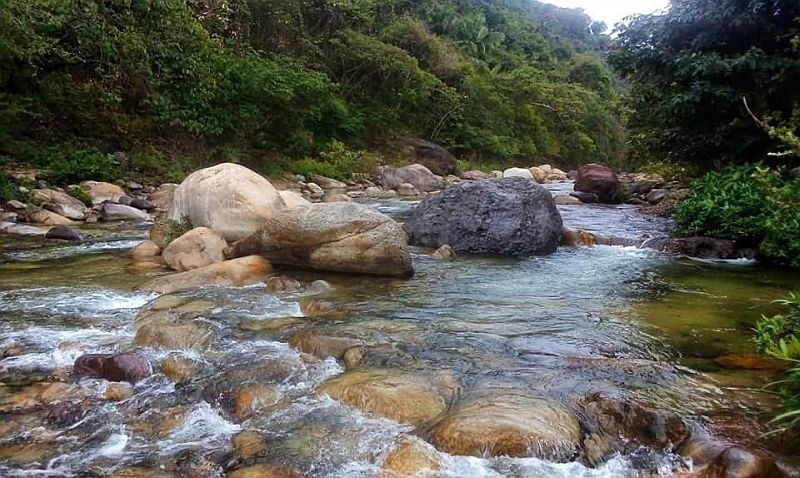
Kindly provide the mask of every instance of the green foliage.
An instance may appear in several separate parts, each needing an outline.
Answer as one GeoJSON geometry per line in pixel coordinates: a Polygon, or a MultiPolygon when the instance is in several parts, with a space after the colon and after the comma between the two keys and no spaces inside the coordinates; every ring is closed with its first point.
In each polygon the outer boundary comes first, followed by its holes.
{"type": "Polygon", "coordinates": [[[634,112],[630,117],[632,153],[642,160],[660,158],[697,165],[706,170],[726,164],[738,164],[767,159],[768,153],[786,151],[785,144],[797,151],[797,133],[800,126],[800,91],[797,87],[800,77],[800,3],[795,0],[721,0],[717,1],[675,1],[666,14],[638,16],[621,30],[610,57],[611,62],[631,85],[629,100],[634,112]],[[748,114],[742,98],[747,100],[755,115],[763,119],[767,127],[763,127],[748,114]]]}
{"type": "Polygon", "coordinates": [[[100,181],[113,181],[120,178],[120,165],[114,160],[113,156],[89,149],[73,150],[54,153],[48,156],[47,163],[49,170],[46,179],[53,184],[66,185],[88,179],[100,181]]]}
{"type": "Polygon", "coordinates": [[[165,234],[164,237],[165,245],[169,244],[178,238],[190,231],[194,228],[189,217],[187,216],[183,216],[177,219],[166,219],[163,225],[165,234]]]}
{"type": "Polygon", "coordinates": [[[332,139],[324,151],[320,152],[317,158],[305,158],[292,162],[289,166],[290,172],[303,175],[310,180],[311,176],[318,175],[341,180],[349,180],[353,173],[371,171],[375,165],[370,162],[370,158],[365,151],[356,151],[348,149],[344,143],[332,139]]]}
{"type": "Polygon", "coordinates": [[[14,183],[11,177],[4,172],[0,170],[0,201],[4,202],[9,200],[16,199],[17,193],[17,187],[14,183]]]}
{"type": "MultiPolygon", "coordinates": [[[[25,160],[22,144],[34,144],[41,152],[67,145],[136,152],[167,162],[183,156],[219,157],[236,150],[242,161],[262,170],[275,168],[273,164],[254,164],[253,158],[314,158],[334,137],[357,149],[384,149],[401,136],[419,136],[439,142],[457,154],[474,160],[513,163],[536,159],[571,166],[590,159],[613,163],[621,159],[623,141],[618,100],[610,74],[598,54],[609,41],[586,14],[526,0],[451,0],[439,1],[311,0],[215,1],[153,0],[119,1],[5,0],[0,11],[0,150],[12,151],[16,160],[25,160]]],[[[134,173],[176,175],[180,167],[150,165],[148,171],[132,166],[134,173]]],[[[306,160],[297,167],[308,171],[329,160],[306,160]]]]}
{"type": "Polygon", "coordinates": [[[86,206],[91,207],[93,203],[92,202],[92,198],[80,187],[76,185],[72,185],[67,188],[67,193],[71,196],[83,202],[86,206]]]}
{"type": "Polygon", "coordinates": [[[800,426],[800,292],[791,294],[788,300],[777,301],[788,309],[786,313],[768,317],[762,317],[756,327],[754,339],[760,353],[784,360],[792,361],[794,364],[787,373],[785,379],[777,383],[784,406],[783,412],[773,420],[778,426],[780,431],[797,431],[800,426]]]}
{"type": "Polygon", "coordinates": [[[676,181],[682,184],[689,184],[691,180],[697,176],[697,168],[691,165],[663,160],[653,160],[645,162],[640,169],[645,173],[659,175],[667,181],[676,181]]]}
{"type": "Polygon", "coordinates": [[[779,173],[760,165],[731,167],[719,172],[710,172],[693,183],[691,194],[678,206],[675,217],[678,234],[689,236],[701,235],[729,239],[744,247],[758,247],[762,258],[774,263],[800,267],[800,179],[784,179],[779,173]]]}

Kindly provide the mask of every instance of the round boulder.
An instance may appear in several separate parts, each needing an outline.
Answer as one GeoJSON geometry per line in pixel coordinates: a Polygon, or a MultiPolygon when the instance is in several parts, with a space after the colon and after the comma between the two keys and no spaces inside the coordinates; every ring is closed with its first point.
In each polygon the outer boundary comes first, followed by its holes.
{"type": "Polygon", "coordinates": [[[617,175],[609,167],[597,164],[588,164],[579,168],[576,175],[574,187],[575,191],[595,194],[601,203],[607,203],[612,204],[621,202],[619,193],[620,185],[617,175]]]}
{"type": "Polygon", "coordinates": [[[230,163],[225,163],[197,171],[188,176],[175,191],[169,211],[169,219],[180,220],[186,218],[196,227],[207,227],[212,229],[228,241],[234,241],[242,239],[257,231],[266,221],[274,217],[286,205],[278,192],[269,181],[246,167],[230,163]]]}
{"type": "Polygon", "coordinates": [[[445,411],[457,388],[455,380],[446,375],[427,376],[380,369],[356,369],[345,373],[325,383],[317,392],[321,395],[325,395],[371,414],[414,425],[420,425],[432,419],[445,411]]]}
{"type": "Polygon", "coordinates": [[[530,170],[519,168],[514,167],[516,168],[512,168],[506,169],[503,173],[503,178],[507,178],[516,177],[525,178],[530,180],[534,180],[534,177],[530,170]]]}
{"type": "Polygon", "coordinates": [[[555,252],[562,233],[562,220],[550,192],[530,179],[518,178],[499,179],[464,183],[435,195],[429,196],[418,205],[404,227],[414,245],[435,248],[448,244],[458,253],[498,254],[503,255],[537,255],[555,252]]]}
{"type": "Polygon", "coordinates": [[[526,395],[504,394],[473,399],[462,404],[436,425],[432,432],[433,443],[441,450],[456,455],[483,456],[535,457],[559,462],[570,461],[576,456],[581,433],[579,424],[575,416],[563,406],[553,401],[526,395]]]}
{"type": "Polygon", "coordinates": [[[426,167],[420,164],[413,164],[408,166],[397,168],[387,166],[382,168],[381,173],[381,182],[384,189],[397,189],[402,185],[406,183],[413,185],[419,192],[428,192],[441,189],[441,178],[436,176],[426,167]]]}
{"type": "Polygon", "coordinates": [[[199,227],[193,229],[171,242],[164,250],[162,254],[165,263],[174,270],[181,272],[198,268],[225,261],[224,252],[228,245],[222,237],[211,229],[204,227],[199,227]]]}

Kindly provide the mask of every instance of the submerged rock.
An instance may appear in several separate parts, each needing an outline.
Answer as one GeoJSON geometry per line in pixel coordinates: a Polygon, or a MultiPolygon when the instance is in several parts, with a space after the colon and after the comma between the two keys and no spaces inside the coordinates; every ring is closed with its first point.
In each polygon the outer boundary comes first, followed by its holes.
{"type": "Polygon", "coordinates": [[[439,449],[454,455],[487,456],[534,457],[560,462],[570,461],[577,455],[581,434],[577,419],[567,408],[551,400],[518,394],[503,393],[470,399],[459,405],[435,426],[431,433],[432,441],[439,449]]]}
{"type": "Polygon", "coordinates": [[[368,413],[417,426],[429,421],[443,413],[447,408],[458,388],[457,382],[448,375],[432,375],[407,373],[393,370],[373,369],[356,369],[345,373],[324,383],[316,392],[321,395],[327,395],[336,400],[360,409],[368,413]]]}
{"type": "Polygon", "coordinates": [[[436,248],[448,244],[457,252],[511,255],[530,255],[553,253],[559,242],[562,229],[562,220],[549,191],[533,181],[522,178],[506,178],[504,179],[464,183],[427,198],[418,205],[404,227],[414,245],[436,248]]]}
{"type": "Polygon", "coordinates": [[[142,261],[151,259],[160,255],[161,251],[160,247],[154,242],[147,240],[140,243],[132,249],[130,253],[132,258],[136,261],[142,261]]]}
{"type": "Polygon", "coordinates": [[[158,347],[172,350],[205,349],[214,337],[208,325],[194,321],[179,323],[168,321],[151,321],[138,328],[134,341],[136,345],[158,347]]]}
{"type": "Polygon", "coordinates": [[[617,176],[611,169],[606,166],[595,164],[587,164],[579,168],[576,175],[574,187],[575,191],[595,194],[601,203],[608,203],[612,204],[620,202],[619,188],[620,184],[617,176]]]}
{"type": "Polygon", "coordinates": [[[196,227],[171,242],[164,250],[162,254],[165,263],[174,270],[181,272],[196,269],[221,262],[225,260],[224,252],[228,245],[224,238],[209,228],[203,227],[196,227]]]}
{"type": "Polygon", "coordinates": [[[443,468],[442,458],[438,451],[430,445],[415,437],[408,436],[400,439],[387,454],[383,462],[381,478],[407,478],[418,476],[427,476],[443,468]]]}
{"type": "Polygon", "coordinates": [[[238,469],[227,474],[227,478],[301,478],[303,475],[287,466],[281,465],[260,464],[238,469]]]}
{"type": "Polygon", "coordinates": [[[644,447],[671,452],[688,439],[690,430],[686,423],[677,415],[673,413],[651,409],[632,402],[614,398],[603,394],[597,394],[589,397],[584,405],[585,429],[584,451],[589,462],[596,465],[603,462],[616,452],[631,453],[640,447],[644,447]]]}
{"type": "Polygon", "coordinates": [[[322,335],[318,334],[313,331],[303,331],[292,336],[289,342],[290,346],[305,353],[313,355],[321,359],[332,357],[342,361],[346,351],[351,348],[363,345],[363,341],[357,339],[345,337],[335,337],[322,335]]]}
{"type": "Polygon", "coordinates": [[[643,243],[643,247],[652,248],[664,252],[706,259],[735,259],[741,257],[741,253],[732,241],[707,237],[690,237],[688,238],[663,238],[650,240],[643,243]]]}
{"type": "Polygon", "coordinates": [[[448,260],[454,258],[456,255],[453,249],[449,244],[445,244],[439,248],[431,254],[431,258],[439,260],[448,260]]]}
{"type": "Polygon", "coordinates": [[[254,283],[261,279],[272,271],[271,264],[265,258],[258,256],[249,256],[230,260],[180,273],[157,278],[141,286],[140,290],[149,291],[164,294],[205,286],[223,287],[232,286],[238,287],[254,283]]]}
{"type": "Polygon", "coordinates": [[[253,234],[285,207],[285,203],[278,192],[268,180],[245,167],[230,163],[224,163],[216,166],[196,171],[187,177],[175,191],[168,217],[176,221],[187,217],[194,227],[207,227],[212,229],[228,241],[235,241],[243,239],[253,234]]]}
{"type": "Polygon", "coordinates": [[[405,233],[391,218],[364,205],[356,203],[324,203],[306,207],[288,208],[283,213],[264,222],[260,231],[246,239],[233,244],[227,252],[227,257],[240,257],[244,255],[257,254],[263,255],[276,264],[317,270],[406,277],[413,273],[410,254],[405,233]]]}
{"type": "Polygon", "coordinates": [[[87,354],[76,359],[73,367],[74,373],[81,375],[88,375],[105,379],[114,382],[125,382],[136,383],[152,374],[152,368],[147,358],[136,352],[126,352],[113,355],[107,354],[87,354]]]}

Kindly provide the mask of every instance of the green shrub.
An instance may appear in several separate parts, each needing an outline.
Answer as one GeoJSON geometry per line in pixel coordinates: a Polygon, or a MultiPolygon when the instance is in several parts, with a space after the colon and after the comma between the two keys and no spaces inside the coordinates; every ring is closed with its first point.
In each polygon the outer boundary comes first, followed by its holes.
{"type": "Polygon", "coordinates": [[[788,309],[785,313],[769,317],[762,317],[756,327],[755,341],[760,353],[769,355],[778,359],[790,361],[794,364],[787,373],[784,379],[775,383],[779,388],[779,394],[783,403],[783,411],[773,421],[778,427],[778,431],[791,431],[796,432],[800,426],[800,292],[791,294],[787,300],[777,301],[788,309]]]}
{"type": "Polygon", "coordinates": [[[55,184],[63,185],[79,182],[83,180],[114,181],[120,178],[121,174],[120,167],[112,156],[91,149],[75,150],[53,154],[48,157],[49,174],[47,176],[47,180],[55,184]]]}
{"type": "Polygon", "coordinates": [[[0,201],[4,202],[15,198],[16,196],[17,188],[13,181],[11,177],[4,172],[0,171],[0,201]]]}
{"type": "Polygon", "coordinates": [[[760,165],[750,165],[741,167],[729,168],[719,172],[711,172],[693,183],[691,192],[685,201],[678,206],[675,217],[678,234],[688,236],[708,236],[733,240],[738,246],[758,248],[760,257],[768,262],[800,268],[800,179],[786,179],[777,172],[760,165]]]}
{"type": "Polygon", "coordinates": [[[304,158],[300,160],[288,163],[291,173],[304,175],[308,179],[315,175],[319,175],[342,180],[350,179],[352,173],[364,172],[369,173],[373,167],[372,160],[364,151],[351,150],[343,143],[333,139],[327,146],[325,150],[318,154],[318,158],[304,158]]]}
{"type": "Polygon", "coordinates": [[[188,216],[183,216],[178,219],[167,219],[164,225],[165,229],[165,245],[169,244],[176,239],[180,237],[194,228],[188,216]]]}
{"type": "Polygon", "coordinates": [[[754,178],[759,166],[747,166],[726,169],[720,172],[710,172],[692,184],[691,194],[679,205],[675,217],[679,234],[689,236],[702,235],[730,239],[742,246],[755,247],[764,239],[764,227],[772,212],[764,184],[754,178]]]}
{"type": "Polygon", "coordinates": [[[73,185],[67,188],[67,193],[71,196],[83,202],[86,206],[91,207],[92,205],[92,198],[83,189],[75,185],[73,185]]]}

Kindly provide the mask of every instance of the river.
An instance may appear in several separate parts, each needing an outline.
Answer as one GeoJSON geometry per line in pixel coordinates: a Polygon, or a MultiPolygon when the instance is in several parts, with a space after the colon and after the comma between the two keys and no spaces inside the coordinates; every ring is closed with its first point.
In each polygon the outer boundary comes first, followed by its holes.
{"type": "MultiPolygon", "coordinates": [[[[258,460],[288,464],[310,477],[372,477],[379,471],[383,457],[398,437],[413,433],[410,426],[369,415],[314,393],[319,385],[345,371],[335,359],[307,360],[286,344],[301,329],[328,336],[358,338],[371,346],[362,366],[420,374],[445,372],[456,380],[464,397],[474,390],[498,390],[547,398],[574,410],[587,394],[603,392],[676,412],[728,437],[763,429],[762,412],[776,407],[773,397],[759,389],[776,377],[770,372],[723,369],[714,359],[722,355],[752,353],[751,328],[761,314],[776,310],[772,301],[783,297],[798,284],[798,274],[740,261],[717,262],[691,260],[644,249],[605,246],[564,248],[549,256],[522,259],[459,257],[447,262],[431,258],[426,250],[414,249],[415,278],[408,280],[290,272],[304,281],[326,279],[334,288],[316,299],[335,311],[330,317],[307,319],[301,311],[301,294],[270,295],[262,285],[233,289],[205,289],[178,294],[182,303],[193,303],[214,335],[208,348],[181,354],[198,366],[190,382],[177,387],[159,372],[135,385],[133,396],[118,403],[102,399],[103,380],[69,377],[72,362],[81,354],[122,351],[132,347],[134,318],[157,297],[134,289],[157,272],[131,270],[125,252],[148,234],[144,227],[116,228],[86,229],[90,243],[78,246],[0,236],[0,417],[0,476],[107,476],[134,465],[172,471],[178,458],[192,451],[205,456],[230,452],[232,436],[246,429],[260,432],[268,444],[258,460]],[[80,385],[82,401],[76,418],[63,422],[35,412],[18,412],[19,394],[35,384],[62,380],[80,385]],[[268,384],[275,399],[260,412],[242,418],[220,396],[247,383],[268,384]]],[[[529,477],[599,477],[670,476],[679,457],[653,452],[643,466],[641,457],[620,454],[596,467],[528,458],[476,458],[445,455],[442,476],[529,477]]],[[[609,236],[656,237],[668,235],[671,225],[667,220],[640,215],[631,206],[559,206],[566,226],[609,236]]],[[[369,204],[402,222],[415,203],[384,199],[369,204]]],[[[143,350],[154,365],[175,353],[150,348],[143,350]]],[[[557,193],[568,191],[569,183],[550,186],[557,193]]]]}

